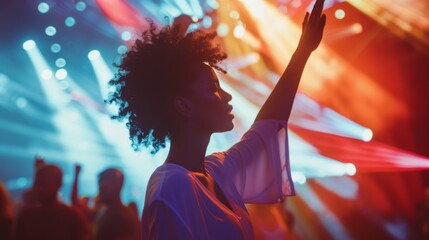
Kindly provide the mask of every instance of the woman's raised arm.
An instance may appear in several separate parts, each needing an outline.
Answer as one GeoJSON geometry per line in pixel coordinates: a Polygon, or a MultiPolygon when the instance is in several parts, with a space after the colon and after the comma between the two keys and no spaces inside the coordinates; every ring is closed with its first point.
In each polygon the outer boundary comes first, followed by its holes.
{"type": "Polygon", "coordinates": [[[298,46],[291,59],[288,65],[277,84],[257,115],[256,120],[269,119],[288,121],[290,115],[294,100],[302,74],[306,63],[312,51],[316,49],[320,43],[323,34],[323,30],[326,22],[326,18],[325,14],[322,14],[324,0],[317,0],[310,15],[307,11],[307,13],[302,24],[302,34],[298,46]]]}

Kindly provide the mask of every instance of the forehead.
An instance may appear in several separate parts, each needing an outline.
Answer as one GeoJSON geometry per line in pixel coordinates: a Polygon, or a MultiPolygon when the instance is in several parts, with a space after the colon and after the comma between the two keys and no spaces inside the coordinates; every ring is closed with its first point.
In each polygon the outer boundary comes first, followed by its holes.
{"type": "Polygon", "coordinates": [[[208,65],[204,63],[197,63],[195,67],[194,76],[197,84],[209,84],[213,82],[213,81],[217,81],[218,79],[216,72],[213,69],[213,68],[208,65]]]}

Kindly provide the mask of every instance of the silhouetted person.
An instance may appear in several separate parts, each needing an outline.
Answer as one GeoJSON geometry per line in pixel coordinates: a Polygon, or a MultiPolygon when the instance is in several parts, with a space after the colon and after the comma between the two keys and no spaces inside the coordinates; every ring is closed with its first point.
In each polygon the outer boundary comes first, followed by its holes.
{"type": "Polygon", "coordinates": [[[11,236],[12,232],[13,220],[13,206],[8,192],[6,188],[3,184],[4,183],[0,182],[0,239],[3,240],[9,240],[11,236]]]}
{"type": "Polygon", "coordinates": [[[94,229],[94,239],[99,240],[117,240],[128,239],[126,240],[140,239],[140,231],[139,220],[136,214],[129,208],[124,205],[121,200],[120,195],[124,180],[124,176],[119,169],[109,168],[99,174],[98,180],[99,186],[99,200],[101,205],[96,214],[94,229]]]}
{"type": "Polygon", "coordinates": [[[303,32],[298,46],[281,78],[257,115],[254,123],[241,140],[227,151],[206,156],[207,147],[212,133],[230,131],[233,127],[233,116],[231,103],[232,96],[222,88],[215,71],[226,73],[219,63],[227,57],[213,41],[216,35],[197,30],[185,33],[186,25],[189,21],[178,20],[176,24],[158,29],[152,22],[150,27],[123,57],[116,78],[109,83],[116,89],[107,102],[119,104],[119,113],[114,118],[129,120],[127,124],[134,148],[147,147],[154,153],[166,146],[166,142],[170,143],[169,153],[164,163],[153,172],[148,184],[142,218],[142,239],[247,239],[254,239],[253,229],[244,203],[270,203],[282,201],[285,197],[295,194],[291,177],[288,150],[287,123],[304,67],[310,55],[318,46],[321,40],[326,19],[322,13],[324,0],[318,0],[311,14],[307,14],[303,23],[303,32]],[[185,26],[181,26],[180,22],[185,22],[185,26]]]}
{"type": "Polygon", "coordinates": [[[60,168],[54,165],[44,165],[37,169],[35,180],[33,187],[34,201],[31,205],[25,206],[18,216],[14,237],[15,240],[56,240],[60,239],[65,240],[74,240],[89,239],[90,235],[87,223],[84,217],[77,209],[67,206],[59,201],[57,197],[58,191],[62,185],[62,172],[60,168]]]}
{"type": "Polygon", "coordinates": [[[34,176],[33,181],[33,185],[31,188],[27,189],[23,192],[22,198],[23,202],[22,204],[25,206],[34,205],[32,204],[37,204],[36,193],[35,195],[34,189],[34,185],[37,172],[40,168],[46,165],[44,158],[40,157],[41,156],[36,156],[34,160],[33,171],[34,176]]]}
{"type": "Polygon", "coordinates": [[[81,170],[81,166],[79,165],[75,165],[74,178],[72,187],[71,202],[73,206],[80,210],[88,221],[88,222],[93,223],[95,216],[100,204],[97,203],[97,197],[95,200],[94,206],[90,207],[92,206],[89,205],[90,199],[87,195],[81,198],[79,198],[79,178],[81,170]]]}

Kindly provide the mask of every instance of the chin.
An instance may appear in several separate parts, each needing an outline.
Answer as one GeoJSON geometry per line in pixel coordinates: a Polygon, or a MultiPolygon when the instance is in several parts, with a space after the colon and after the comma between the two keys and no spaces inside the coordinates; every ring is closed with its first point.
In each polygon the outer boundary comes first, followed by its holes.
{"type": "Polygon", "coordinates": [[[232,130],[234,126],[232,119],[229,120],[229,121],[224,124],[220,127],[219,126],[219,130],[215,132],[226,132],[232,130]]]}

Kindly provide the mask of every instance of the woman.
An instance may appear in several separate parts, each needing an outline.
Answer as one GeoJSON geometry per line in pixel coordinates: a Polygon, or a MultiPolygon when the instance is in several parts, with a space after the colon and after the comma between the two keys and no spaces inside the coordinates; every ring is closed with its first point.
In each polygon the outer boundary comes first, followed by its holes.
{"type": "Polygon", "coordinates": [[[307,14],[303,23],[303,32],[297,49],[281,78],[258,114],[253,125],[238,143],[225,152],[205,156],[211,133],[228,131],[233,128],[230,100],[232,96],[222,89],[214,70],[225,72],[218,64],[227,56],[211,43],[216,34],[206,34],[200,31],[184,34],[179,24],[159,30],[153,25],[137,40],[134,47],[126,53],[119,65],[119,72],[111,84],[117,88],[108,102],[119,104],[119,113],[116,118],[127,119],[131,139],[135,148],[142,146],[151,148],[153,153],[164,147],[166,140],[170,140],[170,151],[164,164],[155,170],[148,184],[142,219],[142,227],[143,239],[254,239],[253,233],[244,202],[265,203],[282,201],[285,196],[294,194],[289,165],[287,139],[287,123],[299,82],[307,59],[320,43],[326,19],[322,13],[324,0],[318,0],[311,14],[307,14]]]}

